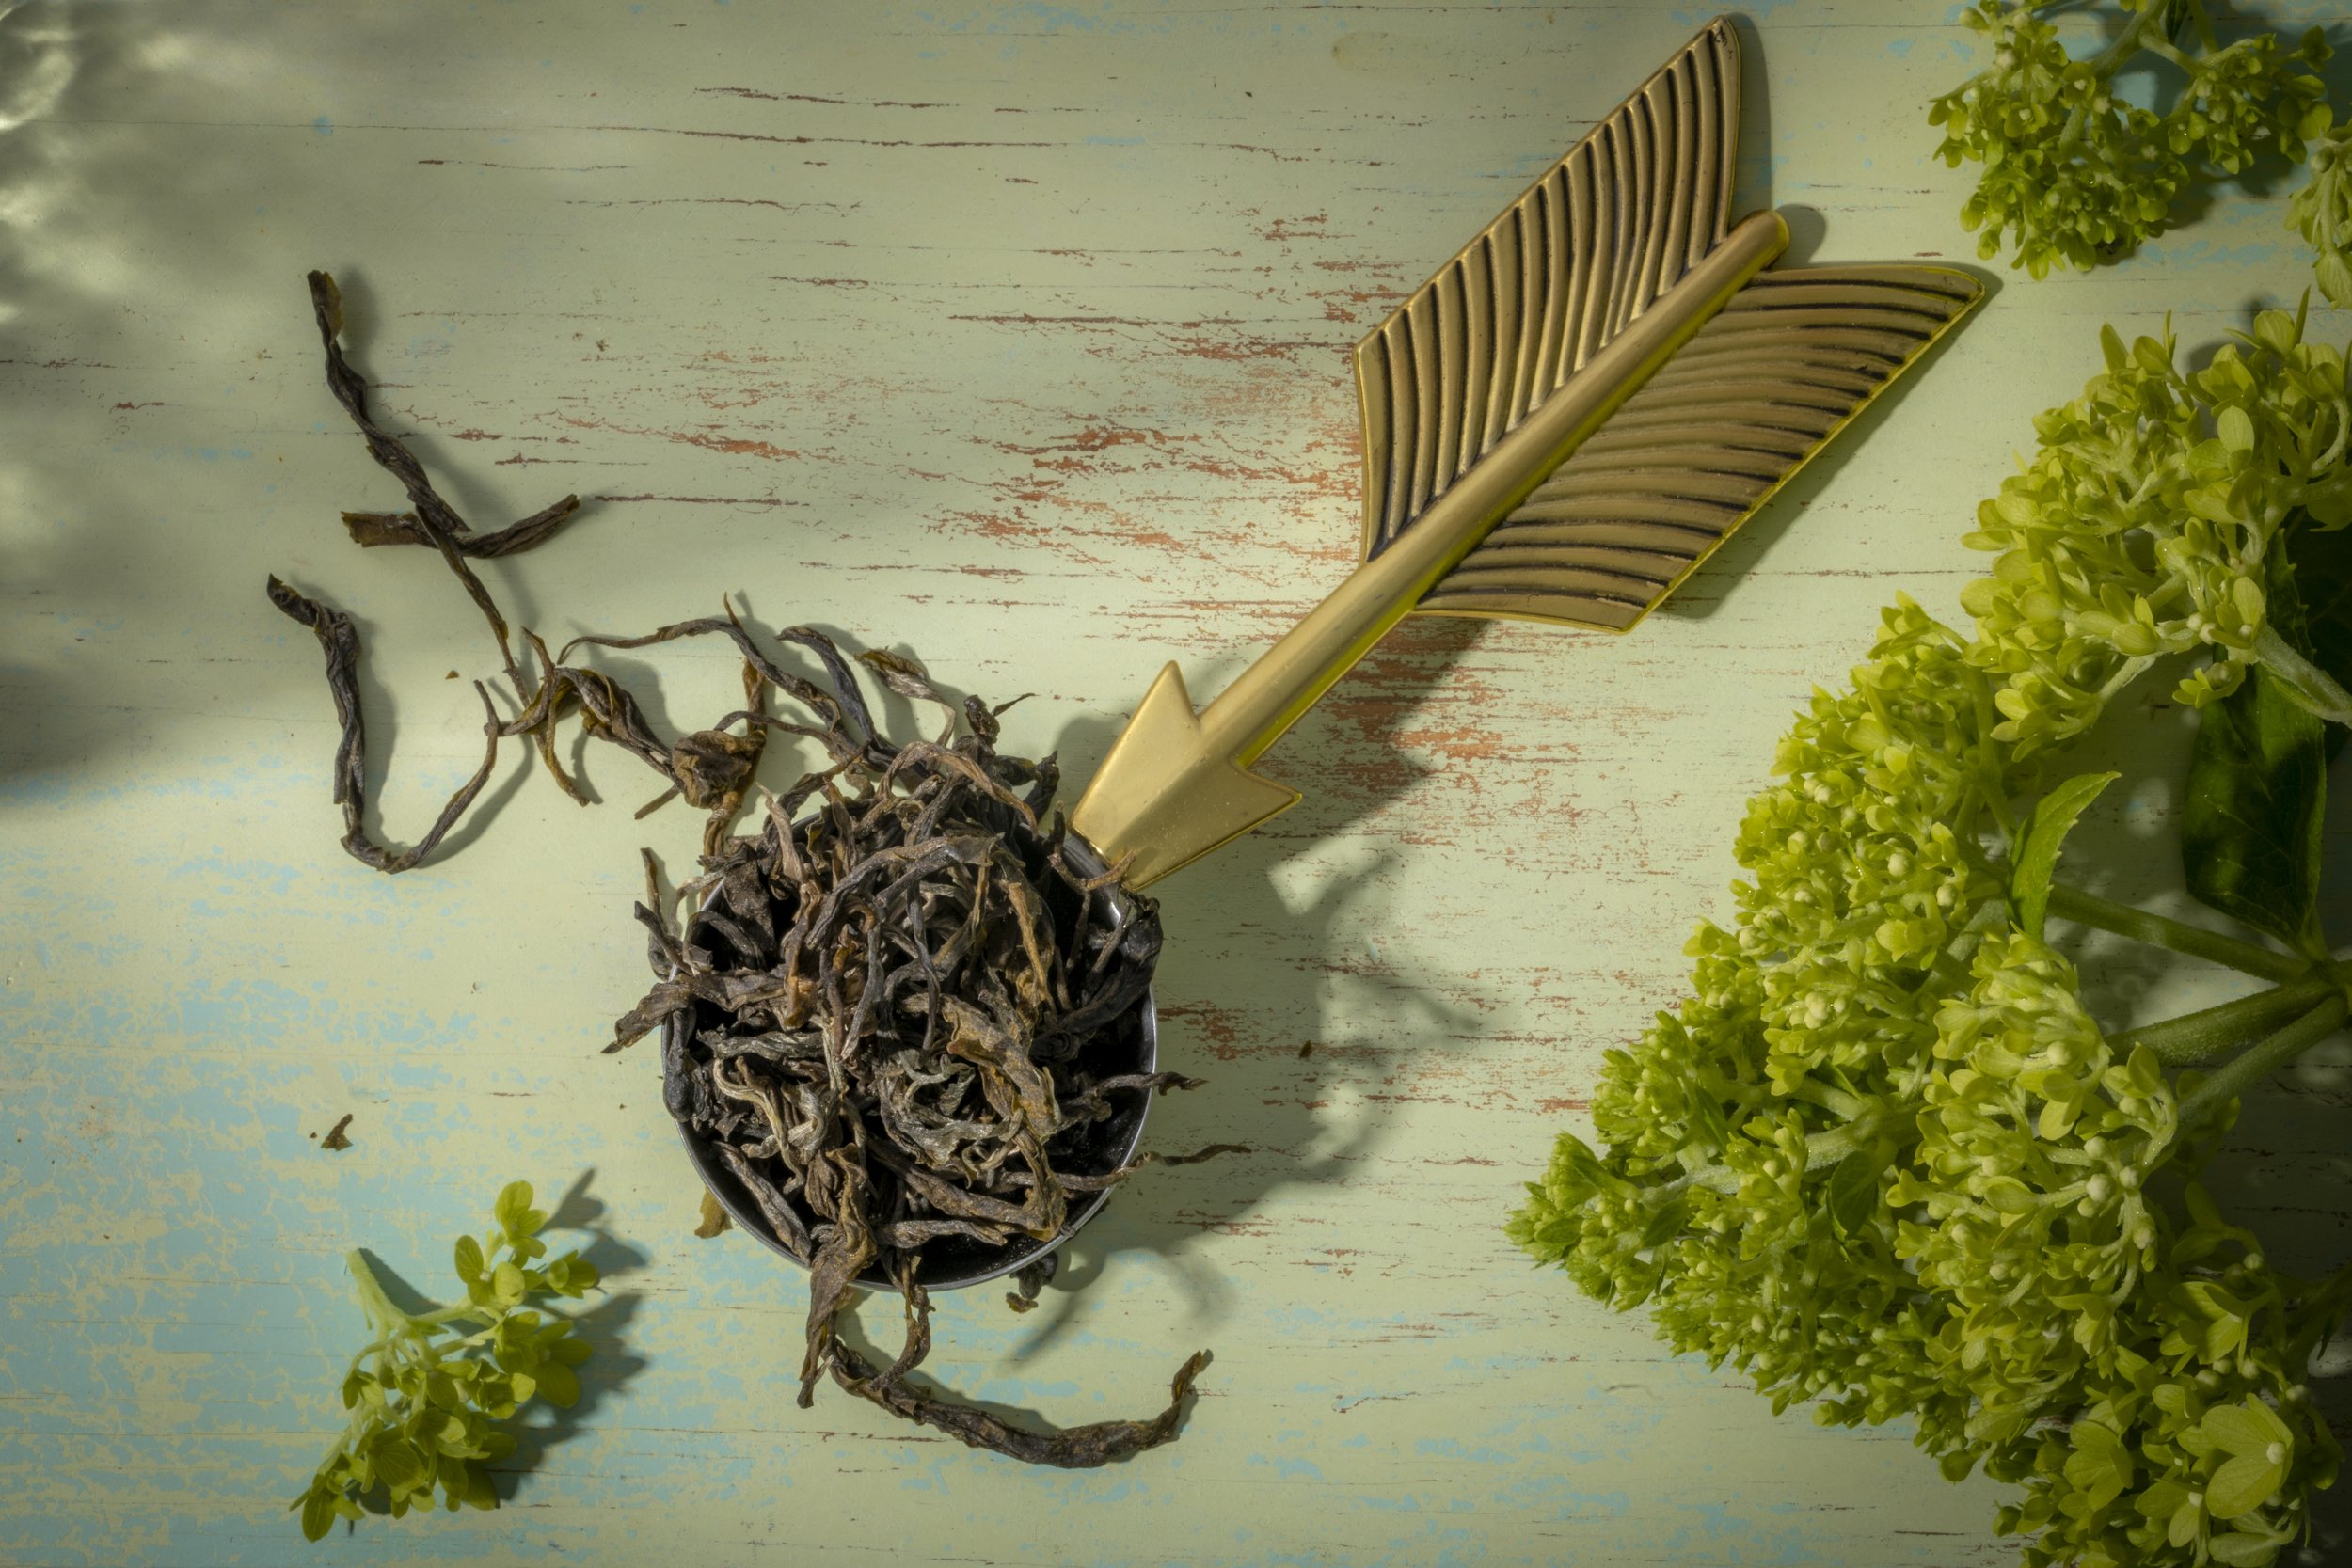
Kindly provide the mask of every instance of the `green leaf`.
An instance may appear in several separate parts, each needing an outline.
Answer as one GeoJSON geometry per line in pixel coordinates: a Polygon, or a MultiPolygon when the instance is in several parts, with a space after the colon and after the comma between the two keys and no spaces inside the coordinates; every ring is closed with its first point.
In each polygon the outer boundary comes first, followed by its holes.
{"type": "Polygon", "coordinates": [[[2106,364],[2108,371],[2113,372],[2123,369],[2127,361],[2126,350],[2119,335],[2111,324],[2103,324],[2101,329],[2101,342],[2106,364]]]}
{"type": "Polygon", "coordinates": [[[2265,1568],[2275,1560],[2281,1544],[2266,1538],[2234,1531],[2214,1538],[2209,1544],[2209,1551],[2214,1560],[2229,1568],[2265,1568]]]}
{"type": "Polygon", "coordinates": [[[2327,760],[2327,724],[2287,697],[2276,676],[2259,665],[2234,693],[2202,709],[2189,766],[2182,827],[2182,848],[2187,889],[2199,901],[2298,948],[2315,939],[2315,910],[2321,862],[2327,760]]]}
{"type": "Polygon", "coordinates": [[[2208,1192],[2201,1181],[2191,1180],[2184,1187],[2183,1197],[2194,1228],[2198,1230],[2223,1233],[2229,1228],[2225,1218],[2208,1192]]]}
{"type": "Polygon", "coordinates": [[[2062,1469],[2067,1481],[2083,1492],[2092,1509],[2104,1508],[2118,1497],[2132,1478],[2133,1461],[2113,1430],[2094,1421],[2078,1422],[2069,1433],[2073,1449],[2062,1469]]]}
{"type": "Polygon", "coordinates": [[[560,1408],[571,1408],[580,1398],[580,1385],[572,1369],[559,1360],[549,1360],[537,1369],[538,1395],[560,1408]]]}
{"type": "Polygon", "coordinates": [[[1878,1210],[1881,1173],[1862,1150],[1857,1150],[1839,1162],[1826,1183],[1826,1208],[1836,1233],[1851,1241],[1867,1234],[1878,1210]]]}
{"type": "Polygon", "coordinates": [[[2185,1546],[2197,1538],[2203,1520],[2203,1511],[2195,1504],[2184,1501],[2173,1513],[2169,1523],[2167,1533],[2167,1542],[2175,1548],[2185,1546]]]}
{"type": "Polygon", "coordinates": [[[2002,1214],[2014,1216],[2033,1212],[2039,1206],[2040,1200],[2034,1193],[2022,1182],[2010,1177],[1999,1177],[1986,1182],[1982,1195],[1984,1201],[1992,1208],[2002,1214]]]}
{"type": "Polygon", "coordinates": [[[2352,305],[2352,266],[2342,252],[2328,251],[2319,257],[2315,267],[2316,280],[2323,294],[2331,304],[2339,306],[2352,305]]]}
{"type": "MultiPolygon", "coordinates": [[[[2258,663],[2234,693],[2202,709],[2186,784],[2181,841],[2187,890],[2203,903],[2297,948],[2314,947],[2328,758],[2341,736],[2294,700],[2280,678],[2258,663]]],[[[2299,514],[2281,529],[2268,555],[2265,595],[2269,625],[2292,646],[2340,680],[2352,673],[2352,538],[2318,531],[2299,514]],[[2325,619],[2312,619],[2302,593],[2306,564],[2325,619]],[[2312,626],[2322,626],[2328,656],[2314,652],[2312,626]]]]}
{"type": "Polygon", "coordinates": [[[527,1232],[530,1227],[523,1223],[530,1212],[533,1191],[532,1184],[526,1180],[517,1180],[510,1183],[501,1190],[494,1203],[494,1215],[501,1228],[509,1232],[527,1232]]]}
{"type": "MultiPolygon", "coordinates": [[[[2293,515],[2281,531],[2282,542],[2273,546],[2274,552],[2283,549],[2292,587],[2286,614],[2282,616],[2274,584],[2270,619],[2289,642],[2339,683],[2352,688],[2352,527],[2323,531],[2305,514],[2293,515]]],[[[2330,755],[2346,736],[2342,727],[2329,727],[2330,755]]]]}
{"type": "Polygon", "coordinates": [[[301,1528],[306,1539],[313,1542],[323,1539],[332,1527],[336,1514],[333,1496],[314,1489],[298,1501],[301,1512],[301,1528]]]}
{"type": "Polygon", "coordinates": [[[485,1265],[485,1258],[479,1243],[471,1234],[459,1237],[454,1246],[454,1268],[461,1281],[469,1284],[481,1278],[485,1265]]]}
{"type": "Polygon", "coordinates": [[[2243,1349],[2246,1343],[2247,1323],[2242,1318],[2225,1317],[2211,1323],[2206,1329],[2203,1343],[2203,1359],[2210,1364],[2218,1365],[2243,1349]]]}
{"type": "Polygon", "coordinates": [[[2056,867],[2064,839],[2082,813],[2119,776],[2118,772],[2076,775],[2055,787],[2037,802],[2021,830],[2010,875],[2010,897],[2020,927],[2038,940],[2042,936],[2056,867]]]}
{"type": "Polygon", "coordinates": [[[430,1472],[422,1456],[413,1445],[403,1439],[393,1438],[376,1443],[373,1455],[377,1476],[396,1497],[416,1489],[420,1484],[430,1485],[430,1472]]]}
{"type": "Polygon", "coordinates": [[[2217,417],[2217,433],[2225,446],[2233,451],[2249,451],[2255,445],[2255,431],[2251,419],[2242,407],[2233,405],[2221,409],[2217,417]]]}
{"type": "Polygon", "coordinates": [[[492,1273],[491,1283],[492,1299],[499,1305],[511,1307],[520,1303],[525,1296],[525,1284],[521,1270],[510,1262],[501,1262],[492,1273]]]}
{"type": "Polygon", "coordinates": [[[2233,1455],[2264,1454],[2275,1444],[2292,1449],[2293,1433],[2266,1405],[2251,1396],[2240,1404],[2217,1406],[2206,1413],[2201,1424],[2218,1449],[2233,1455]]]}
{"type": "Polygon", "coordinates": [[[2206,1489],[2206,1510],[2215,1518],[2229,1521],[2260,1507],[2276,1493],[2284,1478],[2284,1466],[2257,1454],[2241,1454],[2224,1463],[2212,1478],[2206,1489]]]}
{"type": "Polygon", "coordinates": [[[1713,1093],[1701,1088],[1690,1097],[1690,1132],[1704,1144],[1709,1155],[1725,1148],[1731,1139],[1730,1124],[1722,1105],[1713,1093]]]}

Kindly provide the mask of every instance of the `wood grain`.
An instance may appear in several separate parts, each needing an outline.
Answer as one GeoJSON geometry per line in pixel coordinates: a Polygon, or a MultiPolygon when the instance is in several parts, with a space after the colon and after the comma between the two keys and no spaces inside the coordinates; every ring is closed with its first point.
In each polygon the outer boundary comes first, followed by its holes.
{"type": "MultiPolygon", "coordinates": [[[[338,1259],[361,1243],[427,1293],[501,1180],[528,1175],[591,1227],[609,1277],[583,1411],[537,1439],[500,1513],[369,1525],[331,1550],[367,1562],[1642,1563],[1973,1568],[2012,1559],[1987,1532],[1998,1487],[1943,1485],[1899,1431],[1819,1431],[1524,1266],[1499,1226],[1558,1128],[1580,1125],[1600,1055],[1678,996],[1690,925],[1726,909],[1731,830],[1792,706],[1855,660],[1896,590],[1947,610],[1974,565],[1957,540],[2044,407],[2093,370],[2099,321],[2204,341],[2306,282],[2276,203],[2232,196],[2148,255],[2095,277],[2017,282],[1629,640],[1502,625],[1407,623],[1266,759],[1306,804],[1166,887],[1165,1054],[1212,1085],[1154,1113],[1157,1145],[1246,1142],[1252,1155],[1146,1174],[1081,1239],[1041,1310],[1017,1318],[985,1290],[943,1304],[933,1371],[959,1391],[1062,1422],[1147,1412],[1185,1350],[1217,1351],[1179,1443],[1100,1475],[1033,1475],[835,1398],[791,1407],[803,1282],[738,1233],[696,1239],[697,1196],[644,1054],[596,1054],[642,982],[635,847],[691,855],[686,816],[629,821],[642,781],[597,754],[583,812],[510,756],[453,856],[389,879],[339,852],[316,649],[262,599],[265,572],[337,599],[367,635],[386,830],[411,834],[480,754],[470,677],[492,664],[471,610],[425,551],[356,551],[335,514],[396,503],[325,392],[301,281],[317,265],[343,280],[357,358],[477,527],[577,491],[588,506],[553,546],[481,568],[514,617],[548,634],[640,630],[741,597],[755,617],[917,653],[955,687],[1009,697],[1009,741],[1086,772],[1166,657],[1211,690],[1348,569],[1359,468],[1348,346],[1706,19],[1661,5],[1310,5],[386,0],[365,7],[193,0],[176,6],[21,4],[0,15],[0,1562],[173,1565],[312,1561],[285,1509],[335,1427],[334,1379],[359,1329],[338,1259]]],[[[1931,11],[1871,0],[1813,10],[1770,4],[1751,25],[1737,204],[1809,208],[1796,260],[1964,258],[1961,177],[1930,163],[1921,105],[1967,70],[1963,35],[1931,11]]],[[[2304,1143],[2247,1149],[2253,1203],[2341,1243],[2340,1089],[2313,1081],[2295,1106],[2304,1143]]],[[[657,723],[706,722],[733,704],[729,658],[691,645],[612,660],[658,689],[657,723]]],[[[2162,792],[2116,806],[2118,824],[2164,825],[2162,792]]]]}

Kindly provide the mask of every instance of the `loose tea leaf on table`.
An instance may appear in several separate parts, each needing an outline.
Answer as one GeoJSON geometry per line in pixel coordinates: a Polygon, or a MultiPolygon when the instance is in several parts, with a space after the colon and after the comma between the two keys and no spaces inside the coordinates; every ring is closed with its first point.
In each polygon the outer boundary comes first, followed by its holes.
{"type": "MultiPolygon", "coordinates": [[[[342,294],[330,275],[312,271],[307,279],[325,354],[328,386],[364,438],[371,457],[402,483],[413,509],[405,513],[345,512],[342,521],[360,546],[421,545],[436,548],[485,618],[518,709],[502,720],[485,685],[475,683],[485,710],[486,752],[479,770],[452,797],[424,836],[405,851],[377,843],[366,828],[367,796],[363,717],[356,680],[362,642],[350,614],[270,577],[268,597],[283,613],[310,628],[321,643],[340,729],[333,798],[343,810],[345,850],[373,868],[389,874],[410,869],[430,856],[474,801],[491,775],[501,738],[530,736],[552,780],[583,805],[590,798],[560,764],[554,741],[559,721],[577,710],[585,735],[615,744],[661,776],[668,787],[644,809],[648,812],[676,795],[709,814],[705,847],[715,847],[735,815],[757,763],[765,735],[755,721],[742,736],[705,730],[667,743],[657,735],[628,690],[601,672],[561,666],[527,626],[519,634],[539,672],[535,680],[516,658],[513,627],[467,560],[514,555],[548,541],[580,509],[579,498],[569,495],[496,533],[476,534],[437,489],[418,458],[373,414],[367,384],[342,352],[342,294]]],[[[747,720],[763,711],[765,680],[746,668],[747,720]]]]}
{"type": "Polygon", "coordinates": [[[910,659],[871,652],[863,660],[894,693],[944,709],[948,721],[939,739],[895,745],[880,732],[852,667],[822,635],[803,627],[778,634],[813,653],[834,680],[830,689],[780,671],[737,621],[686,622],[638,639],[580,639],[624,648],[703,635],[728,636],[760,676],[796,698],[814,722],[734,714],[818,742],[829,763],[769,801],[763,828],[727,842],[678,893],[692,912],[674,927],[658,897],[640,907],[657,983],[616,1028],[615,1050],[659,1028],[663,1036],[665,1100],[674,1116],[711,1146],[783,1244],[810,1268],[812,1289],[798,1402],[806,1407],[821,1375],[897,1414],[1018,1460],[1089,1467],[1169,1439],[1205,1352],[1176,1374],[1168,1407],[1150,1422],[1107,1422],[1041,1435],[903,1384],[930,1351],[929,1296],[917,1277],[927,1246],[1055,1239],[1076,1206],[1154,1157],[1125,1163],[1093,1132],[1136,1097],[1198,1083],[1172,1072],[1120,1070],[1121,1031],[1135,1029],[1162,943],[1155,906],[1136,895],[1108,900],[1075,864],[1061,819],[1041,820],[1057,784],[1056,767],[997,752],[999,709],[942,695],[910,659]],[[860,1278],[890,1280],[906,1300],[906,1348],[881,1372],[838,1339],[834,1326],[860,1278]]]}

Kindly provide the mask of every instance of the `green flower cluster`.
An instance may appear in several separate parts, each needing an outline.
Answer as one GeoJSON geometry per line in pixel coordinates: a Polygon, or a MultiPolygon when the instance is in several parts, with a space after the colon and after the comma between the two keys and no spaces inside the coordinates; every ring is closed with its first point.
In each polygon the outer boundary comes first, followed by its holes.
{"type": "Polygon", "coordinates": [[[2003,679],[1995,736],[2026,753],[2081,733],[2114,691],[2139,675],[2157,656],[2206,649],[2217,657],[2182,676],[2177,696],[2197,706],[2234,689],[2252,660],[2265,620],[2264,562],[2286,518],[2300,509],[2325,528],[2352,521],[2352,406],[2341,351],[2302,341],[2302,318],[2269,310],[2240,343],[2225,346],[2194,374],[2176,368],[2173,340],[2140,338],[2127,348],[2111,327],[2102,330],[2107,369],[2074,402],[2037,419],[2040,451],[1979,509],[1978,528],[1963,542],[1999,556],[1990,576],[1969,585],[1962,601],[1979,627],[1975,657],[2003,679]]]}
{"type": "MultiPolygon", "coordinates": [[[[1992,49],[1993,64],[1930,105],[1930,121],[1946,133],[1937,152],[1951,167],[1971,161],[1983,170],[1962,215],[1987,260],[2014,241],[2013,262],[2039,277],[2058,265],[2088,270],[2166,230],[2174,199],[2202,179],[2241,174],[2268,153],[2300,162],[2308,144],[2329,135],[2332,119],[2318,69],[2331,54],[2317,27],[2292,46],[2267,31],[2221,45],[2201,0],[2122,0],[2127,19],[2116,40],[2093,56],[2074,58],[2046,18],[2057,0],[1980,0],[1963,20],[1992,49]],[[2186,78],[2163,113],[2126,102],[2116,87],[2118,73],[2161,60],[2186,78]]],[[[2319,247],[2342,268],[2343,234],[2319,247]]]]}
{"type": "MultiPolygon", "coordinates": [[[[2028,1536],[2027,1565],[2263,1564],[2300,1530],[2311,1493],[2334,1480],[2338,1449],[2301,1386],[2312,1345],[2352,1285],[2312,1286],[2271,1270],[2251,1235],[2225,1224],[2196,1178],[2234,1102],[2140,1041],[2104,1036],[2084,1007],[2074,969],[2040,933],[2050,887],[2020,892],[2047,764],[2130,679],[2166,655],[2203,649],[2215,661],[2194,696],[2225,690],[2264,624],[2263,561],[2291,507],[2344,522],[2344,362],[2301,341],[2298,322],[2266,315],[2248,341],[2184,376],[2165,342],[2107,340],[2108,368],[2076,403],[2042,418],[2040,451],[1985,509],[1973,543],[2000,553],[1994,573],[1965,594],[1977,633],[1964,639],[1906,598],[1885,611],[1871,657],[1799,715],[1740,829],[1736,921],[1697,927],[1692,996],[1630,1049],[1610,1052],[1591,1112],[1600,1149],[1565,1134],[1509,1233],[1599,1301],[1648,1308],[1672,1345],[1747,1370],[1778,1409],[1807,1400],[1828,1425],[1913,1418],[1918,1441],[1955,1481],[1978,1467],[2024,1490],[1998,1528],[2028,1536]]],[[[2261,1005],[2308,1006],[2335,984],[2313,974],[2261,1005]]]]}
{"type": "Polygon", "coordinates": [[[531,1184],[517,1180],[501,1191],[494,1207],[495,1228],[483,1238],[461,1236],[454,1248],[455,1269],[467,1293],[466,1303],[419,1316],[403,1311],[389,1299],[361,1252],[347,1255],[357,1295],[376,1337],[354,1356],[341,1392],[353,1419],[295,1502],[306,1538],[322,1539],[339,1517],[357,1522],[366,1502],[378,1501],[394,1518],[431,1506],[437,1486],[447,1509],[498,1507],[485,1464],[514,1451],[516,1439],[498,1427],[534,1397],[566,1408],[580,1397],[576,1369],[591,1353],[568,1318],[544,1314],[526,1304],[549,1297],[578,1298],[598,1282],[595,1267],[572,1252],[537,1263],[548,1251],[537,1234],[548,1216],[533,1207],[531,1184]]]}

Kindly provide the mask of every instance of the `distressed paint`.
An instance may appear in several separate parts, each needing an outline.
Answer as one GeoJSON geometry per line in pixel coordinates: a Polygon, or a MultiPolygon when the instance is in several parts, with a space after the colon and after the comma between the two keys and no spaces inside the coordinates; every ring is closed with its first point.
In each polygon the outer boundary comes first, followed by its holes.
{"type": "MultiPolygon", "coordinates": [[[[931,1370],[950,1387],[1059,1421],[1144,1413],[1190,1348],[1218,1353],[1181,1442],[1103,1474],[1028,1473],[827,1393],[792,1407],[803,1284],[739,1235],[695,1241],[696,1196],[644,1054],[595,1053],[640,983],[635,847],[690,855],[691,821],[628,819],[644,780],[598,754],[588,777],[616,803],[582,813],[507,756],[486,824],[445,862],[387,880],[341,855],[325,781],[333,735],[311,641],[262,599],[272,569],[361,618],[389,832],[411,834],[479,755],[469,675],[489,665],[472,611],[422,552],[353,551],[333,514],[394,499],[324,392],[299,277],[322,263],[344,279],[358,358],[458,503],[486,526],[575,489],[591,504],[562,543],[484,574],[542,632],[644,628],[742,592],[755,614],[919,651],[946,681],[1008,697],[1009,741],[1088,770],[1166,657],[1212,689],[1346,570],[1355,542],[1357,445],[1346,347],[1707,15],[1664,6],[707,3],[19,5],[0,17],[0,311],[5,311],[0,789],[0,1562],[176,1565],[310,1560],[284,1508],[337,1425],[333,1382],[358,1332],[339,1259],[356,1242],[433,1293],[453,1239],[512,1175],[574,1196],[610,1275],[583,1411],[539,1437],[501,1513],[370,1526],[330,1550],[368,1562],[961,1560],[993,1564],[1791,1563],[1966,1568],[2011,1560],[1985,1532],[1998,1488],[1943,1485],[1899,1432],[1821,1432],[1523,1266],[1498,1223],[1559,1126],[1579,1124],[1600,1055],[1678,994],[1690,923],[1724,908],[1732,827],[1792,705],[1855,659],[1896,589],[1945,609],[1976,564],[1956,539],[2042,408],[2079,385],[2100,319],[2201,342],[2305,283],[2275,204],[2231,196],[2143,258],[2095,277],[2006,285],[1952,345],[1625,641],[1513,625],[1408,622],[1267,759],[1306,804],[1166,887],[1165,1051],[1212,1085],[1154,1113],[1157,1143],[1248,1142],[1250,1156],[1147,1174],[1083,1236],[1043,1311],[1017,1319],[987,1290],[946,1302],[931,1370]],[[313,1141],[349,1111],[349,1151],[313,1141]]],[[[1799,261],[1968,256],[1920,106],[1964,70],[1965,34],[1919,9],[1874,0],[1819,10],[1767,5],[1751,32],[1742,199],[1816,210],[1799,261]]],[[[2315,1259],[2342,1253],[2341,1087],[2312,1077],[2287,1109],[2304,1142],[2238,1154],[2253,1209],[2293,1210],[2315,1259]]],[[[659,721],[732,706],[728,658],[690,646],[612,661],[660,674],[659,721]]],[[[2163,790],[2116,803],[2098,832],[2161,831],[2163,790]]]]}

